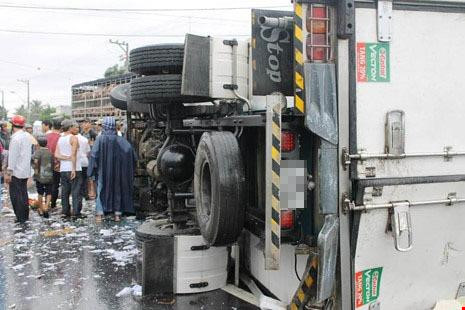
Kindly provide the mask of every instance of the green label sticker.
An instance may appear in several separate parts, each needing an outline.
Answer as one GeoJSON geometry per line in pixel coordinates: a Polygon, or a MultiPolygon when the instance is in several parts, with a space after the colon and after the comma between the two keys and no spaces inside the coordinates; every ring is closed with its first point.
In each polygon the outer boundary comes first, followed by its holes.
{"type": "Polygon", "coordinates": [[[374,301],[378,298],[380,289],[380,284],[382,271],[383,267],[378,267],[376,268],[368,269],[363,271],[357,272],[355,276],[355,281],[356,307],[359,307],[365,305],[374,301]]]}
{"type": "Polygon", "coordinates": [[[389,43],[357,43],[357,82],[390,82],[390,48],[389,43]]]}

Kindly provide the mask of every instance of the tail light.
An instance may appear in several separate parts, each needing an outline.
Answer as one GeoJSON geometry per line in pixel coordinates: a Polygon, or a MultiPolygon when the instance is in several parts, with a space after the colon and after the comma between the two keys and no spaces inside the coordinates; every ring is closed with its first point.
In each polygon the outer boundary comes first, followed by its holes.
{"type": "Polygon", "coordinates": [[[332,59],[330,28],[330,10],[328,6],[314,4],[310,4],[308,7],[306,17],[306,27],[308,34],[306,41],[306,47],[307,59],[313,62],[328,62],[332,59]]]}
{"type": "Polygon", "coordinates": [[[294,150],[296,146],[296,137],[295,133],[288,131],[282,131],[281,134],[281,151],[284,152],[290,152],[294,150]]]}
{"type": "Polygon", "coordinates": [[[294,226],[294,211],[290,210],[282,210],[281,213],[281,229],[286,229],[284,230],[292,229],[294,226]]]}

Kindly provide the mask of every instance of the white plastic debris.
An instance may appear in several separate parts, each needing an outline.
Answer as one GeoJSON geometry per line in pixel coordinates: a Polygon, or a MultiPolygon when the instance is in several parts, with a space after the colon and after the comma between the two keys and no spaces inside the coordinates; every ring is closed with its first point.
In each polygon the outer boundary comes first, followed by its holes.
{"type": "Polygon", "coordinates": [[[110,229],[101,229],[100,232],[100,234],[104,236],[104,237],[108,237],[112,235],[112,230],[110,229]]]}
{"type": "Polygon", "coordinates": [[[122,297],[131,295],[131,294],[135,296],[141,296],[142,294],[142,287],[139,285],[134,285],[131,287],[126,287],[116,294],[116,297],[122,297]]]}
{"type": "Polygon", "coordinates": [[[132,287],[126,287],[121,290],[121,291],[116,294],[116,297],[121,297],[130,295],[133,291],[132,287]]]}
{"type": "Polygon", "coordinates": [[[63,285],[65,284],[65,280],[63,279],[56,279],[53,284],[55,286],[63,285]]]}
{"type": "Polygon", "coordinates": [[[61,228],[61,224],[56,222],[51,224],[51,228],[61,228]]]}
{"type": "Polygon", "coordinates": [[[134,285],[133,288],[133,295],[138,297],[141,296],[142,296],[142,287],[139,285],[134,285]]]}
{"type": "Polygon", "coordinates": [[[18,271],[23,269],[25,264],[19,264],[10,268],[14,269],[12,270],[18,271]]]}

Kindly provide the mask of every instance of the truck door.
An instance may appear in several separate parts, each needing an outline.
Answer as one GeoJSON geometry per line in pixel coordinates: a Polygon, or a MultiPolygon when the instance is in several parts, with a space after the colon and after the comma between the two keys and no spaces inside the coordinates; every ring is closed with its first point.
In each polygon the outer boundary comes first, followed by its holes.
{"type": "Polygon", "coordinates": [[[341,249],[342,293],[354,309],[432,309],[439,300],[456,298],[464,295],[465,273],[465,89],[464,77],[465,63],[465,1],[355,1],[355,30],[348,40],[339,40],[339,96],[340,136],[341,249]],[[352,294],[348,298],[346,290],[351,288],[352,294]],[[347,277],[350,273],[350,283],[347,287],[347,277]]]}

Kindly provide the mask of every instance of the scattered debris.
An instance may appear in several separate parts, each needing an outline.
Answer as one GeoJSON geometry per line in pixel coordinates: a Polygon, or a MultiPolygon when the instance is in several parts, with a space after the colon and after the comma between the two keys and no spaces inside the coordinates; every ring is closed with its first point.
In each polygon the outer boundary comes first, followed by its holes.
{"type": "Polygon", "coordinates": [[[62,236],[66,234],[74,232],[73,231],[73,229],[69,227],[66,227],[62,229],[50,230],[46,231],[42,233],[44,237],[51,237],[62,236]]]}
{"type": "Polygon", "coordinates": [[[126,287],[116,294],[116,297],[122,297],[131,295],[131,294],[135,296],[141,296],[142,292],[142,287],[139,285],[134,285],[131,287],[126,287]]]}
{"type": "Polygon", "coordinates": [[[10,239],[2,239],[4,240],[0,240],[0,247],[2,247],[12,242],[14,240],[10,239]]]}
{"type": "Polygon", "coordinates": [[[100,234],[104,236],[105,237],[110,237],[112,234],[112,230],[110,229],[101,229],[100,232],[100,234]]]}

